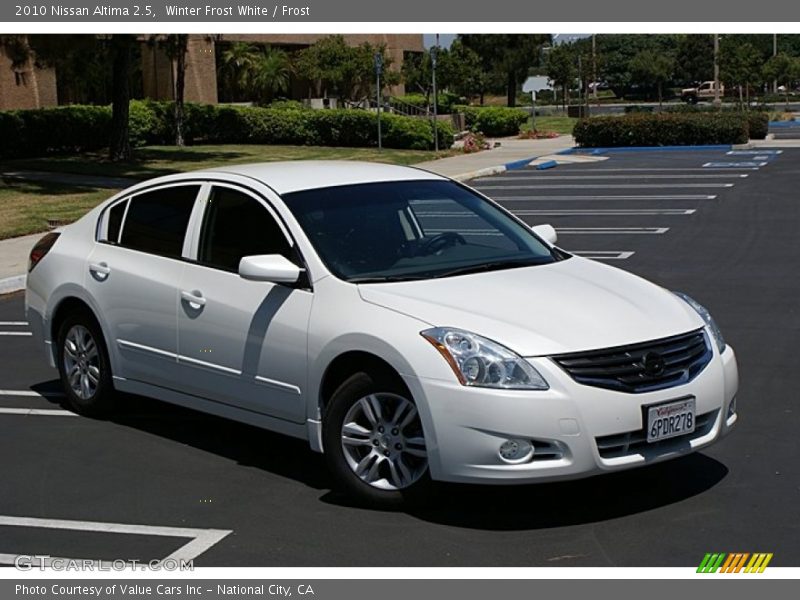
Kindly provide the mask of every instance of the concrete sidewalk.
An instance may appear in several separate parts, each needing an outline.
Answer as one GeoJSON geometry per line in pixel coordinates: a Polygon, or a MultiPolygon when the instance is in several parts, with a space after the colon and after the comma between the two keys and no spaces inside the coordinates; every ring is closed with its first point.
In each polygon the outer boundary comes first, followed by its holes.
{"type": "Polygon", "coordinates": [[[416,164],[414,166],[459,180],[467,180],[480,176],[484,176],[504,171],[508,166],[546,156],[551,155],[574,146],[573,136],[565,135],[553,139],[525,140],[513,138],[505,138],[489,141],[501,143],[499,147],[471,154],[464,154],[416,164]]]}

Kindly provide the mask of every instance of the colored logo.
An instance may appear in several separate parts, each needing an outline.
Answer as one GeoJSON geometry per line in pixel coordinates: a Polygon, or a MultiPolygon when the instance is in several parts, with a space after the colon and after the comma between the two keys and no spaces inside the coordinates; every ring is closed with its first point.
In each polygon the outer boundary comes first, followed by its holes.
{"type": "Polygon", "coordinates": [[[698,573],[763,573],[766,568],[773,557],[773,553],[706,553],[697,570],[698,573]]]}

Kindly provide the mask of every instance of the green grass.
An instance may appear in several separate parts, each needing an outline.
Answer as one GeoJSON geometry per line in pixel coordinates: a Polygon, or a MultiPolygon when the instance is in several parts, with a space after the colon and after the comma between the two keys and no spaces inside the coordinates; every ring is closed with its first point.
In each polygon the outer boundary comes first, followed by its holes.
{"type": "Polygon", "coordinates": [[[96,205],[114,194],[115,190],[89,188],[80,188],[48,183],[14,181],[7,179],[0,179],[0,239],[4,239],[48,230],[48,219],[55,219],[70,222],[76,220],[96,205]]]}
{"type": "Polygon", "coordinates": [[[179,172],[229,165],[286,160],[326,159],[331,160],[357,160],[407,165],[435,159],[439,156],[448,156],[448,152],[437,153],[430,151],[402,150],[367,148],[349,148],[301,146],[221,145],[179,147],[172,146],[153,146],[135,149],[135,159],[129,163],[110,163],[102,153],[96,153],[7,161],[0,163],[0,171],[30,170],[142,179],[179,172]]]}
{"type": "Polygon", "coordinates": [[[562,116],[538,116],[535,121],[536,129],[540,131],[552,131],[561,134],[572,134],[574,126],[577,121],[577,118],[562,116]]]}

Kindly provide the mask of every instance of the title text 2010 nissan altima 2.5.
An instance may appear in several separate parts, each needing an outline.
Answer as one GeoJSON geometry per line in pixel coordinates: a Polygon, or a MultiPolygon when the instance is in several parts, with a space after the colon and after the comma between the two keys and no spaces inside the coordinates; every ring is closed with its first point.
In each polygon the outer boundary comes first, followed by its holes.
{"type": "Polygon", "coordinates": [[[571,255],[555,246],[555,231],[548,225],[532,228],[463,184],[414,168],[343,162],[296,162],[230,167],[165,177],[136,185],[95,208],[76,223],[45,236],[31,252],[26,299],[27,317],[60,375],[70,403],[77,412],[96,415],[113,407],[117,390],[149,396],[308,440],[314,450],[323,452],[337,483],[363,501],[390,506],[426,487],[431,480],[509,484],[573,478],[644,465],[706,447],[728,433],[736,421],[737,363],[708,311],[685,294],[671,292],[619,269],[571,255]]]}

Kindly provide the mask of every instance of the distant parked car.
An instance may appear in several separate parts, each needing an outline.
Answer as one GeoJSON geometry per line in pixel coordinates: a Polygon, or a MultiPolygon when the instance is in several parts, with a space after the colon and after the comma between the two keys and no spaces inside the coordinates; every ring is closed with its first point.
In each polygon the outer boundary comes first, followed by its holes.
{"type": "MultiPolygon", "coordinates": [[[[690,104],[694,104],[702,100],[712,100],[716,97],[715,90],[715,81],[706,81],[695,87],[681,89],[681,100],[690,104]]],[[[725,92],[725,88],[724,84],[720,84],[719,89],[719,97],[722,98],[725,92]]]]}
{"type": "Polygon", "coordinates": [[[43,237],[30,254],[26,299],[26,316],[51,365],[57,366],[69,404],[77,412],[93,416],[111,410],[121,391],[144,395],[307,440],[312,449],[324,453],[334,479],[353,496],[376,505],[394,505],[433,481],[514,484],[581,477],[651,464],[705,448],[727,434],[736,422],[737,362],[708,311],[685,294],[671,292],[627,272],[571,254],[555,246],[556,232],[549,224],[532,227],[465,185],[419,169],[376,164],[308,161],[232,167],[168,176],[141,183],[106,201],[73,224],[43,237]]]}

